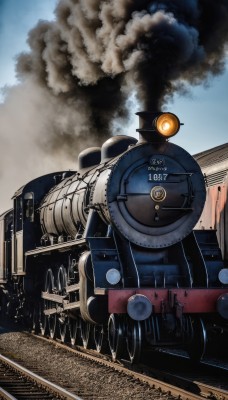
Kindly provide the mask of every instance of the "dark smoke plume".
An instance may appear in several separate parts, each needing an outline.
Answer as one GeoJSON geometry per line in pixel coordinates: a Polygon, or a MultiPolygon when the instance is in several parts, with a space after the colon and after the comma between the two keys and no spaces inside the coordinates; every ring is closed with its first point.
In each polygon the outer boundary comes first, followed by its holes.
{"type": "Polygon", "coordinates": [[[183,86],[184,82],[198,84],[212,75],[220,73],[224,67],[225,46],[228,39],[228,0],[163,0],[157,1],[135,0],[60,0],[56,10],[56,21],[52,23],[40,22],[30,33],[28,40],[32,53],[19,56],[17,68],[20,76],[31,76],[46,87],[63,102],[70,100],[77,103],[82,99],[83,105],[87,107],[91,116],[90,126],[94,131],[107,133],[112,119],[119,116],[127,117],[126,98],[134,89],[144,109],[161,108],[168,96],[183,86]]]}
{"type": "MultiPolygon", "coordinates": [[[[21,170],[20,166],[26,161],[29,167],[21,174],[22,184],[25,178],[30,179],[43,172],[42,167],[48,163],[56,165],[56,170],[67,164],[71,168],[69,159],[75,162],[77,153],[87,146],[100,144],[109,134],[116,133],[112,121],[119,121],[120,133],[125,133],[123,127],[135,110],[129,108],[129,99],[132,93],[136,93],[141,109],[150,110],[161,109],[167,100],[178,90],[184,92],[189,83],[194,85],[206,82],[214,75],[220,74],[224,68],[228,37],[228,0],[160,0],[154,1],[140,0],[59,0],[55,12],[56,19],[52,22],[42,21],[29,33],[28,40],[30,52],[19,55],[17,62],[17,73],[21,84],[9,91],[4,107],[0,107],[0,127],[4,154],[0,159],[0,164],[4,161],[10,142],[14,143],[14,162],[6,165],[16,165],[16,171],[21,170]],[[34,160],[32,169],[30,159],[34,160]]],[[[13,170],[11,182],[17,174],[13,170]]]]}

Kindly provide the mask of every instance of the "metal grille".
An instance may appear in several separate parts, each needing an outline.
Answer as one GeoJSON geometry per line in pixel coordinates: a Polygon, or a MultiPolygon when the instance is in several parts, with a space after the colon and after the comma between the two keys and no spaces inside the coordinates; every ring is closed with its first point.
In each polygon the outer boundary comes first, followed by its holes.
{"type": "Polygon", "coordinates": [[[220,171],[213,174],[207,175],[205,175],[205,181],[207,186],[213,186],[218,184],[222,184],[225,180],[227,176],[228,172],[227,170],[222,170],[224,171],[220,171]]]}

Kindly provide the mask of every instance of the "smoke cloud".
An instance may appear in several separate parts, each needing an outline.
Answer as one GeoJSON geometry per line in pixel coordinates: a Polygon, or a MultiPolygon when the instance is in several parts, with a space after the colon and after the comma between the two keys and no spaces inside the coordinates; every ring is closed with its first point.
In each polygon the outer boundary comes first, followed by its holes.
{"type": "Polygon", "coordinates": [[[49,88],[53,95],[71,98],[84,99],[97,124],[107,131],[111,120],[119,115],[128,115],[125,106],[127,97],[132,90],[136,90],[138,98],[144,108],[160,108],[169,96],[179,88],[179,81],[197,84],[213,75],[220,73],[224,67],[225,48],[228,38],[228,0],[162,0],[158,1],[134,0],[113,0],[109,1],[99,0],[60,0],[56,10],[56,19],[54,23],[41,22],[30,32],[28,40],[32,53],[19,56],[17,68],[20,77],[32,76],[38,82],[49,88]]]}
{"type": "MultiPolygon", "coordinates": [[[[134,91],[142,109],[149,110],[159,110],[176,91],[184,91],[188,84],[196,85],[207,81],[213,76],[223,72],[228,39],[228,0],[163,0],[159,1],[137,0],[59,0],[55,12],[56,19],[52,22],[40,21],[28,34],[29,53],[20,54],[17,59],[16,70],[21,84],[9,91],[4,105],[0,107],[0,113],[3,149],[8,147],[10,141],[16,143],[15,154],[11,156],[19,171],[29,165],[29,171],[22,176],[31,179],[31,160],[35,159],[32,173],[41,173],[44,165],[63,166],[67,164],[70,169],[75,162],[77,153],[88,145],[99,145],[109,135],[115,133],[113,122],[119,121],[119,127],[128,121],[131,113],[128,106],[128,99],[134,91]],[[26,157],[18,156],[26,151],[26,157]]],[[[5,160],[3,156],[0,161],[2,166],[5,160]]]]}

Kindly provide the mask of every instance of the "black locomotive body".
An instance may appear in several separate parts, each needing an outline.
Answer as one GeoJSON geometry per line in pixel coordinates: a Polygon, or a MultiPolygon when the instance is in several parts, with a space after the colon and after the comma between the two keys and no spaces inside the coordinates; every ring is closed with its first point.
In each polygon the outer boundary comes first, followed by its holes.
{"type": "Polygon", "coordinates": [[[177,132],[180,124],[177,117],[169,113],[140,113],[139,140],[125,136],[116,136],[104,143],[101,149],[93,148],[86,150],[79,155],[79,171],[46,175],[30,182],[15,194],[13,210],[2,215],[0,220],[1,240],[0,259],[1,309],[16,317],[26,319],[38,330],[53,337],[59,335],[64,341],[68,327],[72,344],[82,342],[85,347],[90,345],[92,333],[96,348],[99,352],[107,336],[113,359],[121,357],[125,347],[131,362],[137,362],[143,349],[166,346],[181,346],[187,350],[192,358],[201,358],[205,352],[207,336],[207,323],[213,321],[224,323],[228,318],[227,268],[223,264],[221,253],[214,230],[193,230],[203,210],[206,194],[203,174],[195,160],[183,149],[168,142],[167,138],[177,132]]]}

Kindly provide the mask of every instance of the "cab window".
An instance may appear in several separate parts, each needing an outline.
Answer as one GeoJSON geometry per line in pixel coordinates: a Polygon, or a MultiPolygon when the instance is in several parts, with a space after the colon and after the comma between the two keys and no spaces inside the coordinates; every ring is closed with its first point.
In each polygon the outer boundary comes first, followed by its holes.
{"type": "Polygon", "coordinates": [[[22,230],[22,197],[20,196],[16,198],[16,216],[15,220],[16,224],[16,231],[18,231],[22,230]]]}
{"type": "Polygon", "coordinates": [[[32,192],[27,192],[29,193],[25,193],[24,198],[24,220],[28,220],[31,222],[35,221],[34,220],[34,193],[32,192]]]}

